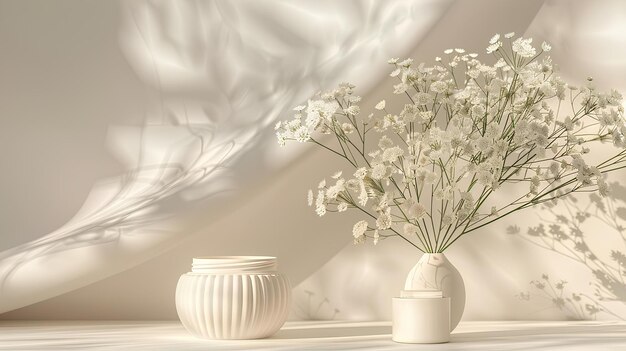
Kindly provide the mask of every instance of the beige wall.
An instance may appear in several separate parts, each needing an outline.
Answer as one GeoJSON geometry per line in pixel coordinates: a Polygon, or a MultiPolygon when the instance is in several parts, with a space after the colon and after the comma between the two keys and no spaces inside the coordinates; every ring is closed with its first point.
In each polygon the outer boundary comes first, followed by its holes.
{"type": "MultiPolygon", "coordinates": [[[[69,1],[45,11],[32,2],[0,4],[0,43],[13,48],[8,60],[0,61],[0,70],[8,73],[0,84],[0,117],[9,128],[0,129],[0,141],[14,167],[1,175],[2,197],[0,250],[26,243],[58,228],[75,213],[95,182],[119,174],[137,159],[109,146],[117,140],[107,137],[115,125],[136,126],[166,117],[159,115],[163,96],[174,117],[183,105],[207,112],[202,100],[233,102],[243,98],[228,86],[238,79],[237,72],[204,67],[211,40],[199,38],[191,26],[176,35],[190,37],[189,42],[166,43],[151,48],[164,55],[155,59],[142,54],[141,39],[128,33],[128,7],[69,1]],[[188,63],[187,70],[166,70],[168,60],[188,63]],[[66,50],[43,47],[52,39],[66,50]],[[214,90],[205,85],[214,78],[220,82],[214,90]],[[163,73],[156,80],[150,62],[163,73]],[[69,13],[73,15],[61,26],[58,21],[69,13]],[[22,34],[30,32],[30,39],[24,42],[22,34]],[[201,75],[195,76],[192,68],[200,68],[201,75]],[[37,30],[25,28],[29,20],[37,30]]],[[[155,204],[175,209],[156,213],[168,217],[160,229],[167,228],[168,237],[160,241],[144,234],[141,226],[129,234],[132,239],[154,242],[145,246],[130,239],[120,249],[134,254],[135,260],[111,250],[91,253],[99,257],[82,278],[63,293],[50,293],[49,299],[0,315],[4,319],[175,319],[173,295],[177,277],[188,270],[192,256],[220,254],[263,254],[279,256],[280,267],[294,283],[294,318],[339,319],[389,319],[389,298],[397,294],[410,267],[417,261],[419,254],[399,241],[387,240],[376,246],[352,246],[350,231],[354,218],[349,215],[318,218],[305,204],[305,190],[342,165],[330,155],[301,148],[290,154],[278,149],[270,132],[245,139],[255,148],[242,148],[230,173],[211,180],[218,189],[239,189],[228,196],[194,203],[201,207],[186,207],[171,199],[155,204]],[[99,271],[99,266],[116,267],[99,271]]],[[[344,66],[355,83],[372,88],[363,105],[370,107],[383,96],[391,95],[388,80],[375,81],[385,73],[385,57],[407,53],[418,60],[428,60],[450,46],[481,52],[492,33],[514,31],[553,43],[555,61],[561,64],[563,76],[574,80],[593,75],[601,86],[625,89],[626,64],[621,13],[626,13],[621,2],[605,2],[605,6],[591,6],[584,2],[496,1],[423,2],[418,2],[425,20],[409,40],[392,36],[401,44],[368,51],[367,66],[353,58],[346,63],[338,59],[330,70],[300,79],[308,85],[289,99],[275,99],[269,108],[261,99],[251,105],[232,105],[245,112],[229,116],[236,121],[246,121],[252,105],[264,106],[268,116],[287,118],[291,100],[305,99],[307,89],[342,78],[344,66]],[[373,71],[362,84],[358,79],[373,71]]],[[[468,296],[465,319],[510,319],[572,318],[570,313],[556,309],[527,284],[544,274],[569,281],[568,289],[593,294],[593,276],[588,267],[504,233],[509,225],[539,223],[538,210],[530,210],[465,237],[448,254],[465,279],[468,296]],[[529,301],[519,297],[521,291],[535,294],[529,301]]],[[[319,51],[328,54],[329,36],[315,42],[315,36],[299,33],[299,41],[267,42],[274,50],[288,50],[287,42],[300,47],[310,70],[317,61],[309,57],[319,51]],[[303,37],[313,41],[308,48],[301,41],[303,37]]],[[[599,236],[610,230],[597,224],[587,228],[598,252],[606,253],[622,244],[599,236]]],[[[58,256],[70,266],[79,266],[92,255],[74,256],[68,251],[58,256]]],[[[607,305],[616,315],[604,314],[601,318],[625,317],[624,300],[607,305]]],[[[133,8],[140,24],[155,13],[133,8]]],[[[226,18],[235,18],[236,9],[215,5],[226,18]]],[[[198,189],[183,189],[181,199],[198,197],[198,189]]],[[[238,13],[243,18],[271,15],[258,11],[238,13]]],[[[257,85],[262,85],[264,77],[250,71],[257,85]]],[[[253,120],[252,127],[271,123],[265,119],[253,120]]],[[[299,80],[274,80],[279,83],[297,85],[299,80]]],[[[365,30],[348,33],[369,39],[365,30]]],[[[326,11],[326,3],[308,11],[326,11]]],[[[344,21],[360,23],[356,14],[344,21]]],[[[291,86],[270,88],[289,92],[291,86]]],[[[220,68],[220,60],[208,61],[220,68]]],[[[120,248],[120,244],[100,244],[120,248]]],[[[365,4],[356,2],[353,9],[365,4]]]]}

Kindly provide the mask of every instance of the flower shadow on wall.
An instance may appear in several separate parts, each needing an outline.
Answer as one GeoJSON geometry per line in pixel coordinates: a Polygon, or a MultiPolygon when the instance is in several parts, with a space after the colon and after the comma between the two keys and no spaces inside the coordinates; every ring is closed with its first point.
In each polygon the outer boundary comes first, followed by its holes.
{"type": "MultiPolygon", "coordinates": [[[[604,198],[592,193],[587,200],[569,195],[557,204],[545,204],[542,208],[541,223],[524,231],[519,226],[509,226],[507,230],[509,234],[516,235],[536,246],[562,256],[576,263],[591,273],[593,280],[589,283],[593,290],[591,294],[583,292],[572,292],[568,289],[564,280],[554,280],[544,273],[539,280],[530,281],[538,296],[547,299],[555,307],[565,312],[568,317],[576,319],[595,319],[599,313],[618,319],[626,319],[626,313],[622,310],[626,304],[626,188],[615,181],[609,184],[608,196],[604,198]],[[598,246],[598,239],[603,244],[598,246]]],[[[521,299],[530,300],[532,294],[524,292],[519,295],[521,299]]]]}
{"type": "Polygon", "coordinates": [[[296,288],[294,292],[294,305],[292,309],[293,318],[300,320],[335,320],[338,314],[340,314],[340,310],[334,306],[328,298],[309,290],[303,290],[296,288]]]}

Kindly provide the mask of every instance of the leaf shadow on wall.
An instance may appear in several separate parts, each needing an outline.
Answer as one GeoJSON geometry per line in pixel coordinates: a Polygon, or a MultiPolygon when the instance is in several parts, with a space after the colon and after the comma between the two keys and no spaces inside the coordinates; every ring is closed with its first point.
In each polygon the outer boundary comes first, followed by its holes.
{"type": "MultiPolygon", "coordinates": [[[[626,305],[626,188],[618,182],[611,182],[606,198],[593,193],[586,199],[575,196],[567,196],[557,204],[548,204],[542,207],[541,223],[524,231],[519,226],[510,226],[507,230],[508,234],[516,235],[535,246],[566,258],[589,273],[594,279],[588,283],[592,288],[592,293],[582,292],[573,292],[567,288],[565,280],[553,280],[547,273],[543,273],[540,279],[534,280],[530,283],[539,297],[547,300],[556,308],[565,312],[568,317],[581,320],[596,319],[598,314],[604,314],[611,318],[626,319],[624,309],[626,305]]],[[[519,296],[522,300],[531,300],[531,294],[523,291],[519,296]]]]}

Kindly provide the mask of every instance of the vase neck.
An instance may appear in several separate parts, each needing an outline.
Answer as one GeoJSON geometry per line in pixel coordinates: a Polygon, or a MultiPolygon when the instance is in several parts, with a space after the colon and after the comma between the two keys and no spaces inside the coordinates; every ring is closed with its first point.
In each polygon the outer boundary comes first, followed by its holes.
{"type": "Polygon", "coordinates": [[[429,253],[427,252],[422,255],[424,256],[431,257],[435,257],[445,259],[446,257],[444,253],[429,253]]]}

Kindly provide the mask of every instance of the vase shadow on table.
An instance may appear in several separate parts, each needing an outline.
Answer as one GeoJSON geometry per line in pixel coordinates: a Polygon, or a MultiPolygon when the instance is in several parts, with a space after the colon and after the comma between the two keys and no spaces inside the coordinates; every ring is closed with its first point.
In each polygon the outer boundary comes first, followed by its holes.
{"type": "Polygon", "coordinates": [[[271,339],[310,339],[333,338],[356,337],[370,337],[387,335],[391,336],[391,325],[378,324],[370,325],[354,325],[339,323],[333,323],[331,324],[326,324],[322,326],[318,325],[297,327],[282,329],[275,334],[271,339]]]}
{"type": "Polygon", "coordinates": [[[505,344],[513,343],[521,345],[515,350],[534,349],[538,347],[546,347],[548,343],[554,349],[567,347],[594,350],[594,345],[605,348],[613,344],[623,346],[626,326],[622,324],[578,324],[573,325],[545,326],[534,326],[524,327],[508,330],[488,331],[466,332],[454,333],[451,338],[451,343],[464,343],[464,349],[470,349],[473,343],[479,344],[481,349],[490,343],[505,344]]]}

